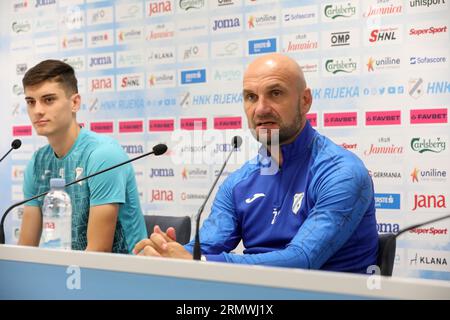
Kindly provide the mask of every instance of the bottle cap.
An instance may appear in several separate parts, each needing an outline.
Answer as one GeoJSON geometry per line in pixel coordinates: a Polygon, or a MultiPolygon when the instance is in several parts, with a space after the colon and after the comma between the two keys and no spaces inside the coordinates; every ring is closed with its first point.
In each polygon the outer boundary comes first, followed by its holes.
{"type": "Polygon", "coordinates": [[[65,179],[61,178],[53,178],[51,179],[50,180],[50,188],[64,188],[65,184],[65,179]]]}

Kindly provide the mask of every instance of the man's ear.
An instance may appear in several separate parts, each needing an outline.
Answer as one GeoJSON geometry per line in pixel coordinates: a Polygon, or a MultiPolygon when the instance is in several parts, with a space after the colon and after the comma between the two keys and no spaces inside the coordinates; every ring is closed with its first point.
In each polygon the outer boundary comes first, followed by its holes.
{"type": "Polygon", "coordinates": [[[311,107],[312,103],[312,98],[311,89],[309,88],[305,88],[301,97],[301,107],[300,105],[301,110],[301,114],[304,115],[308,113],[311,107]]]}
{"type": "Polygon", "coordinates": [[[80,108],[81,104],[81,98],[79,94],[77,93],[75,94],[73,94],[71,98],[72,107],[71,111],[74,113],[78,112],[80,108]]]}

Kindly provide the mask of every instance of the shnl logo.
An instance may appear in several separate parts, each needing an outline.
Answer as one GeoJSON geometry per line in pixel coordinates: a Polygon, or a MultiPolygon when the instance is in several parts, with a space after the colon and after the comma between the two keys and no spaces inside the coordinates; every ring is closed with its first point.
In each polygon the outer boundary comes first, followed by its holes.
{"type": "Polygon", "coordinates": [[[411,144],[410,145],[412,150],[421,153],[421,154],[425,152],[440,153],[446,150],[446,143],[445,141],[441,141],[441,137],[436,137],[435,139],[427,138],[429,139],[424,138],[420,138],[416,137],[411,140],[411,144]]]}
{"type": "Polygon", "coordinates": [[[325,65],[325,70],[329,73],[334,75],[345,74],[349,74],[355,72],[357,69],[357,64],[355,60],[351,58],[343,58],[339,59],[330,59],[326,60],[325,65]]]}

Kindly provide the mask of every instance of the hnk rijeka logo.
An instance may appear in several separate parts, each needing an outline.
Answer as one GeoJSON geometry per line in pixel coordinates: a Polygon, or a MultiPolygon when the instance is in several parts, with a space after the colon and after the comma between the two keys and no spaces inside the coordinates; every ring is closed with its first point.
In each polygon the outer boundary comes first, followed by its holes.
{"type": "Polygon", "coordinates": [[[434,138],[436,139],[428,138],[429,139],[416,137],[411,139],[411,146],[412,150],[421,153],[427,152],[440,153],[446,149],[446,142],[442,141],[440,137],[434,138]]]}

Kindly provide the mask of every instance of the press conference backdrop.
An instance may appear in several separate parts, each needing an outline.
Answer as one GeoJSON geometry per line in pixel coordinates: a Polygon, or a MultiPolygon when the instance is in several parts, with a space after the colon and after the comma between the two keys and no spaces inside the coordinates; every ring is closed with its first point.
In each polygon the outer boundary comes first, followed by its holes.
{"type": "MultiPolygon", "coordinates": [[[[359,1],[182,0],[164,1],[17,0],[0,2],[0,64],[3,79],[0,83],[1,152],[7,152],[13,138],[21,138],[24,144],[0,164],[1,211],[22,198],[23,171],[33,152],[47,141],[36,135],[28,119],[21,80],[27,69],[43,59],[54,58],[64,60],[76,69],[83,103],[77,119],[88,129],[117,138],[130,157],[145,153],[157,142],[166,142],[170,148],[167,156],[140,160],[134,164],[145,214],[194,215],[230,148],[231,136],[241,134],[245,141],[225,171],[224,177],[253,156],[257,146],[249,133],[242,107],[241,81],[246,64],[257,56],[272,52],[284,53],[299,61],[315,99],[308,119],[318,131],[331,137],[337,143],[360,156],[370,170],[375,185],[378,228],[379,233],[393,232],[412,224],[450,213],[450,165],[448,108],[450,95],[449,62],[449,1],[439,0],[397,1],[393,0],[359,1]]],[[[424,278],[450,279],[450,220],[412,230],[399,238],[393,275],[424,278]]],[[[22,209],[18,209],[8,219],[6,225],[7,243],[17,242],[22,209]]]]}

